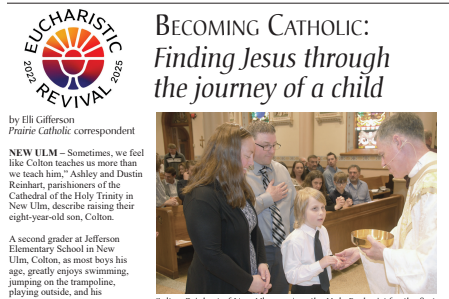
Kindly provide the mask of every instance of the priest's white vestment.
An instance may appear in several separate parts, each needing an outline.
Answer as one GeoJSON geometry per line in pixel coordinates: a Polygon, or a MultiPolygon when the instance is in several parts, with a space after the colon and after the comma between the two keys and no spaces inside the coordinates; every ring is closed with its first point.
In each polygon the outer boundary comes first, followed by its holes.
{"type": "Polygon", "coordinates": [[[361,255],[368,282],[372,293],[378,293],[433,294],[437,294],[437,163],[437,153],[429,152],[422,156],[409,174],[411,179],[402,215],[397,225],[391,232],[395,237],[394,244],[383,251],[384,262],[370,260],[361,250],[361,255]]]}

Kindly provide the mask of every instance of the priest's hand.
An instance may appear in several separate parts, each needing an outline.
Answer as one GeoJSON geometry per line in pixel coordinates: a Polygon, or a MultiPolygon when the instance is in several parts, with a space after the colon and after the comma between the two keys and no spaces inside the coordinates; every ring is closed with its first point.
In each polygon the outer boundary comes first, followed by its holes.
{"type": "Polygon", "coordinates": [[[360,257],[360,253],[357,247],[353,247],[351,248],[345,249],[344,251],[335,254],[337,257],[342,258],[342,264],[339,270],[345,269],[357,261],[360,257]],[[344,257],[344,261],[343,259],[344,257]]]}
{"type": "Polygon", "coordinates": [[[383,250],[387,247],[381,243],[377,241],[370,235],[369,236],[368,234],[367,239],[372,245],[372,247],[368,249],[366,248],[361,248],[361,249],[370,259],[383,261],[384,260],[383,255],[383,250]]]}

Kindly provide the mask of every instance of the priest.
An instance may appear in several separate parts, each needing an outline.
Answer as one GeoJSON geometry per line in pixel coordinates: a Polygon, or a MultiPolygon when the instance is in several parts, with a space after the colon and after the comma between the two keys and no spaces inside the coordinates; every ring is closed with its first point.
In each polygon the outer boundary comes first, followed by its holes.
{"type": "Polygon", "coordinates": [[[346,258],[346,262],[341,269],[346,268],[362,257],[363,264],[370,288],[372,293],[437,294],[437,154],[429,151],[425,144],[423,123],[419,117],[412,113],[397,113],[382,123],[377,134],[377,144],[383,167],[388,169],[397,178],[402,178],[406,175],[410,176],[411,181],[402,215],[397,225],[391,232],[394,236],[394,243],[389,249],[368,235],[368,240],[372,243],[372,247],[368,249],[349,248],[335,255],[346,258]]]}

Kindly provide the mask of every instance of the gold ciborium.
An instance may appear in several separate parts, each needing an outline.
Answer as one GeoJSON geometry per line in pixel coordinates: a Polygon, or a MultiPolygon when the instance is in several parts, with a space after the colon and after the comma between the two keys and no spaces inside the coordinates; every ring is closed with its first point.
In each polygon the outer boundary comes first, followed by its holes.
{"type": "Polygon", "coordinates": [[[358,230],[351,232],[351,240],[354,245],[365,248],[371,248],[371,243],[367,240],[367,236],[370,235],[376,240],[378,241],[387,247],[389,247],[393,244],[394,240],[394,235],[388,232],[380,230],[372,229],[360,229],[362,230],[358,230]]]}

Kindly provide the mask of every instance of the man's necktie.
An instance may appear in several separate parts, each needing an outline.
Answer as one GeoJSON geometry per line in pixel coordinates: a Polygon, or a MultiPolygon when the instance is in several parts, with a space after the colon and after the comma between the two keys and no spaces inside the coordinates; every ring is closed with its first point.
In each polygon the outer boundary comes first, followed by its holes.
{"type": "MultiPolygon", "coordinates": [[[[275,202],[275,204],[270,207],[270,209],[272,217],[272,232],[273,240],[275,244],[277,247],[281,247],[282,243],[285,239],[285,235],[284,226],[282,222],[282,218],[279,209],[275,202]]],[[[267,167],[265,166],[259,171],[262,175],[262,179],[263,183],[265,189],[267,189],[269,182],[267,171],[267,167]]]]}
{"type": "MultiPolygon", "coordinates": [[[[323,253],[321,243],[319,239],[319,230],[317,230],[315,236],[314,244],[315,258],[316,261],[320,261],[323,257],[323,253]]],[[[323,272],[322,272],[318,275],[320,280],[322,290],[323,289],[326,293],[329,289],[329,285],[330,286],[328,274],[327,270],[327,266],[323,272]]]]}

